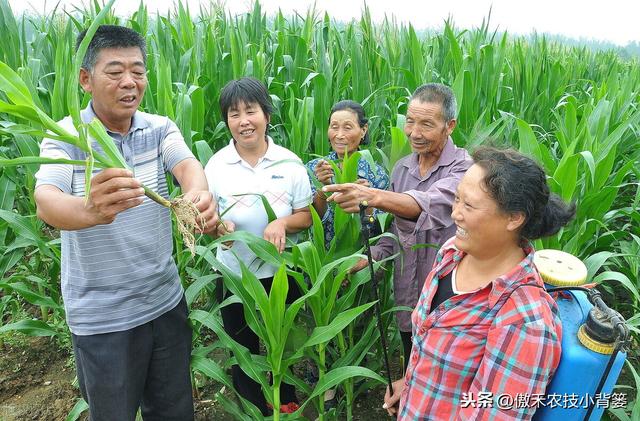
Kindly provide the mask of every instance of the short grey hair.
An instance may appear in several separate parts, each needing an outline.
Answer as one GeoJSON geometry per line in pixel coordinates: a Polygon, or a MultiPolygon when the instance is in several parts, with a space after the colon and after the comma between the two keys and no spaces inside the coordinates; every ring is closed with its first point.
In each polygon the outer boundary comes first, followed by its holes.
{"type": "Polygon", "coordinates": [[[442,108],[442,112],[445,122],[448,122],[456,118],[457,112],[457,102],[453,90],[448,86],[438,83],[428,83],[417,88],[411,96],[410,101],[417,100],[424,103],[433,103],[440,104],[442,108]]]}
{"type": "MultiPolygon", "coordinates": [[[[93,70],[99,53],[102,49],[113,48],[122,48],[139,47],[143,60],[146,66],[146,43],[144,38],[137,32],[132,29],[115,25],[100,25],[95,33],[89,45],[82,63],[82,68],[90,72],[93,70]]],[[[86,34],[86,29],[78,35],[76,42],[76,51],[86,34]]]]}

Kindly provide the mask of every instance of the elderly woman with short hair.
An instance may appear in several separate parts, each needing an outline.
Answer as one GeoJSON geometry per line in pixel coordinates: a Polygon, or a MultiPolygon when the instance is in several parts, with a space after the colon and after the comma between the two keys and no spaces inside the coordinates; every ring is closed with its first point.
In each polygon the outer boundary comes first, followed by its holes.
{"type": "MultiPolygon", "coordinates": [[[[339,167],[346,153],[350,155],[358,151],[360,147],[369,143],[369,130],[368,121],[364,109],[360,103],[350,100],[344,100],[336,103],[331,109],[327,134],[332,150],[327,156],[309,161],[306,166],[313,177],[323,185],[328,185],[335,182],[335,173],[329,161],[335,161],[339,167]]],[[[365,158],[359,158],[357,171],[358,183],[375,188],[385,190],[389,187],[389,176],[386,170],[379,164],[371,165],[365,158]]],[[[327,204],[327,195],[320,189],[316,189],[312,183],[313,204],[323,223],[326,247],[329,248],[331,241],[334,237],[334,221],[335,209],[327,204]]],[[[382,212],[374,208],[373,212],[374,216],[382,212]]]]}

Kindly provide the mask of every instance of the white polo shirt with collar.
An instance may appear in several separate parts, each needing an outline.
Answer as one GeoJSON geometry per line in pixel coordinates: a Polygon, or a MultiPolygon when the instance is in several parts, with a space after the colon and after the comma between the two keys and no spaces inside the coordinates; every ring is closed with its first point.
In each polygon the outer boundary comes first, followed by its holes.
{"type": "MultiPolygon", "coordinates": [[[[264,195],[278,218],[291,215],[293,210],[307,207],[312,201],[311,189],[308,174],[299,157],[287,149],[275,144],[271,138],[267,136],[268,148],[264,155],[253,168],[239,156],[232,138],[229,144],[212,156],[205,168],[209,189],[218,203],[220,213],[234,205],[222,218],[234,222],[236,231],[246,231],[261,237],[268,223],[268,218],[260,196],[251,194],[260,194],[264,195]],[[288,162],[274,163],[288,160],[288,162]]],[[[236,273],[241,274],[238,258],[260,279],[273,276],[278,268],[262,262],[243,242],[236,241],[229,250],[218,249],[216,258],[236,273]]],[[[288,236],[294,242],[298,239],[296,234],[288,236]]]]}

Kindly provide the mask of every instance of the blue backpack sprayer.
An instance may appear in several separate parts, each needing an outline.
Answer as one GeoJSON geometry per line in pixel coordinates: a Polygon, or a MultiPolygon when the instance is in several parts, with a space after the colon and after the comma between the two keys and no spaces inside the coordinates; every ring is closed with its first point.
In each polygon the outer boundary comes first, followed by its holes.
{"type": "Polygon", "coordinates": [[[582,261],[567,253],[556,250],[541,250],[535,253],[534,262],[544,281],[547,290],[557,302],[562,323],[562,353],[559,365],[533,418],[538,421],[599,420],[609,403],[613,389],[622,369],[629,345],[629,331],[621,315],[607,306],[596,289],[582,286],[587,278],[587,270],[582,261]]]}

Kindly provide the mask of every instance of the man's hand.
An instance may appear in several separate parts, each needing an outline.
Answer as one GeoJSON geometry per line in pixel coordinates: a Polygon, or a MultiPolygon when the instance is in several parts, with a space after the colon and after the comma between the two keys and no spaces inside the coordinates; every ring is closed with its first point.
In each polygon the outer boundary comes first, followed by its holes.
{"type": "Polygon", "coordinates": [[[280,219],[277,219],[272,222],[268,224],[263,233],[263,238],[273,244],[277,249],[280,254],[284,251],[286,242],[286,223],[280,219]]]}
{"type": "Polygon", "coordinates": [[[321,190],[326,193],[334,193],[327,198],[327,202],[334,202],[346,212],[351,213],[358,213],[360,209],[360,204],[366,201],[371,205],[372,198],[374,199],[376,190],[357,183],[346,183],[342,184],[335,184],[324,186],[321,190]]]}
{"type": "Polygon", "coordinates": [[[348,271],[347,275],[343,281],[341,285],[343,286],[341,287],[348,287],[348,286],[350,282],[351,276],[368,266],[368,260],[363,258],[362,258],[356,262],[348,271]]]}
{"type": "Polygon", "coordinates": [[[385,395],[384,400],[383,409],[386,409],[390,416],[396,416],[398,411],[397,405],[400,398],[405,387],[405,379],[399,379],[392,383],[394,394],[390,397],[390,392],[388,386],[387,386],[385,395]]]}
{"type": "MultiPolygon", "coordinates": [[[[215,229],[215,236],[218,238],[224,235],[229,234],[235,232],[235,225],[232,221],[228,220],[219,220],[215,229]]],[[[231,248],[233,244],[233,241],[228,241],[223,243],[224,247],[231,248]]]]}
{"type": "Polygon", "coordinates": [[[333,169],[331,165],[328,161],[321,159],[316,166],[314,172],[318,180],[324,185],[328,185],[332,183],[332,178],[334,177],[334,173],[333,169]]]}
{"type": "Polygon", "coordinates": [[[356,262],[349,270],[349,273],[352,274],[356,273],[368,266],[368,260],[363,258],[362,258],[356,262]]]}
{"type": "Polygon", "coordinates": [[[213,234],[216,230],[216,225],[218,224],[219,218],[217,210],[217,204],[211,193],[205,190],[206,191],[190,191],[184,194],[184,199],[193,202],[200,213],[200,217],[196,221],[198,225],[197,230],[203,234],[213,234]]]}
{"type": "Polygon", "coordinates": [[[91,186],[88,200],[85,207],[94,225],[109,224],[114,221],[116,217],[120,212],[139,205],[143,202],[144,191],[139,181],[133,178],[133,174],[130,170],[119,168],[109,168],[101,171],[91,179],[91,186]]]}

